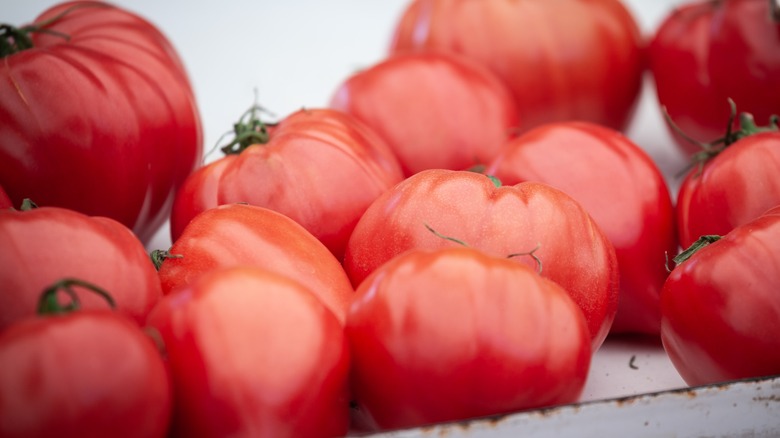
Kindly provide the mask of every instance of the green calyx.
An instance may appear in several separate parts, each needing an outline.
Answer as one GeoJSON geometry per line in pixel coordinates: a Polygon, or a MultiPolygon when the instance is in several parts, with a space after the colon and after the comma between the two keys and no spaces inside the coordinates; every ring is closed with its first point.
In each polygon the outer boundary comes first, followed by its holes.
{"type": "Polygon", "coordinates": [[[42,292],[37,311],[38,315],[54,315],[70,313],[79,310],[82,306],[74,288],[77,287],[94,293],[104,298],[111,309],[116,308],[115,301],[107,291],[89,282],[75,278],[63,278],[48,287],[42,292]],[[64,292],[69,297],[69,302],[65,304],[61,303],[58,297],[60,292],[64,292]]]}
{"type": "Polygon", "coordinates": [[[266,144],[270,139],[270,134],[267,127],[274,125],[267,124],[261,121],[259,114],[265,110],[260,106],[255,104],[242,115],[238,122],[233,125],[233,133],[234,137],[232,141],[225,145],[219,148],[225,155],[235,154],[239,154],[250,146],[256,144],[266,144]]]}
{"type": "Polygon", "coordinates": [[[759,126],[756,122],[752,114],[744,112],[739,114],[739,129],[733,130],[735,120],[737,120],[737,108],[735,103],[732,99],[728,99],[731,111],[727,124],[725,135],[722,137],[710,142],[702,142],[691,138],[676,125],[666,111],[664,110],[665,117],[671,128],[685,140],[700,147],[701,150],[692,155],[690,164],[685,170],[686,173],[691,167],[698,167],[700,172],[704,165],[722,152],[728,147],[742,139],[757,134],[767,132],[780,132],[778,124],[778,116],[774,115],[770,117],[768,126],[759,126]]]}
{"type": "MultiPolygon", "coordinates": [[[[675,265],[678,266],[688,260],[699,251],[703,248],[707,246],[720,240],[722,237],[718,235],[702,235],[697,241],[692,244],[686,249],[672,259],[675,265]]],[[[667,271],[671,271],[671,270],[667,265],[667,271]]]]}

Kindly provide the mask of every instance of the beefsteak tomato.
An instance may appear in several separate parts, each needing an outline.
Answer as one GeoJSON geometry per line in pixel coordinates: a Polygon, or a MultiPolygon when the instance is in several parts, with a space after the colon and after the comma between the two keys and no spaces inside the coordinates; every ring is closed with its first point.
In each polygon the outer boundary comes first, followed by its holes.
{"type": "MultiPolygon", "coordinates": [[[[66,438],[109,437],[166,437],[172,412],[172,394],[168,371],[156,346],[135,322],[108,310],[76,310],[70,313],[29,318],[14,324],[0,334],[0,436],[7,438],[42,438],[54,436],[66,438]]],[[[51,288],[43,298],[57,300],[57,288],[51,288]]],[[[62,287],[69,287],[69,282],[63,280],[62,287]]]]}
{"type": "Polygon", "coordinates": [[[352,354],[353,393],[359,407],[381,428],[413,427],[438,422],[460,420],[576,401],[584,386],[591,359],[590,334],[580,309],[560,286],[538,275],[532,268],[470,248],[448,248],[435,251],[411,251],[392,260],[375,271],[361,284],[349,312],[346,330],[352,354]]]}
{"type": "Polygon", "coordinates": [[[257,266],[293,278],[312,290],[336,316],[338,320],[343,322],[354,291],[341,264],[325,246],[299,224],[288,217],[267,208],[243,204],[226,204],[205,211],[198,215],[187,225],[182,234],[162,257],[158,273],[163,293],[167,294],[192,282],[205,273],[219,268],[237,266],[257,266]]]}
{"type": "Polygon", "coordinates": [[[736,227],[754,219],[770,208],[780,204],[780,136],[775,119],[769,128],[757,128],[750,115],[742,113],[741,130],[725,135],[725,148],[712,150],[713,156],[703,155],[707,160],[690,170],[680,187],[677,199],[677,223],[681,244],[685,249],[703,235],[724,235],[736,227]]]}
{"type": "Polygon", "coordinates": [[[661,295],[662,322],[661,335],[664,347],[676,369],[688,384],[697,385],[736,379],[780,374],[780,296],[778,287],[780,280],[780,210],[778,205],[751,221],[734,229],[720,239],[710,237],[714,242],[702,248],[676,266],[667,280],[661,295]]]}
{"type": "MultiPolygon", "coordinates": [[[[76,211],[55,207],[40,207],[26,211],[0,210],[0,283],[2,287],[3,305],[0,309],[0,330],[7,328],[15,321],[35,315],[40,294],[45,287],[64,277],[76,277],[110,291],[117,305],[117,312],[127,315],[140,324],[144,322],[147,314],[162,295],[159,279],[143,244],[127,227],[112,219],[101,217],[90,217],[76,211]]],[[[106,308],[105,302],[92,294],[79,292],[78,296],[85,309],[106,308]]]]}
{"type": "Polygon", "coordinates": [[[129,11],[102,2],[78,1],[59,4],[45,11],[30,25],[19,28],[3,27],[0,35],[0,180],[15,205],[21,204],[23,198],[32,198],[41,205],[70,208],[92,216],[112,217],[134,231],[143,241],[147,241],[168,217],[175,192],[200,158],[202,150],[201,125],[193,93],[184,67],[171,44],[155,26],[129,11]]]}
{"type": "Polygon", "coordinates": [[[237,132],[256,126],[262,131],[246,143],[237,145],[238,156],[209,173],[220,173],[216,188],[218,204],[242,202],[275,210],[295,220],[326,245],[338,259],[342,259],[346,243],[358,219],[372,201],[403,178],[398,161],[384,142],[373,132],[350,115],[329,109],[302,109],[290,115],[269,131],[265,131],[256,115],[251,116],[248,128],[237,128],[237,132]]]}
{"type": "MultiPolygon", "coordinates": [[[[485,65],[504,81],[513,94],[524,130],[552,121],[577,120],[593,122],[623,131],[631,121],[641,88],[644,67],[642,34],[634,18],[619,0],[504,0],[482,1],[440,0],[415,0],[410,3],[397,24],[391,45],[391,53],[438,50],[460,53],[485,65]]],[[[466,121],[466,126],[474,126],[466,121]]]]}
{"type": "Polygon", "coordinates": [[[332,107],[350,114],[370,127],[384,139],[398,158],[406,176],[431,168],[462,170],[488,162],[497,154],[500,147],[520,125],[516,110],[509,91],[493,73],[470,60],[450,54],[421,53],[393,56],[347,78],[337,89],[330,103],[332,107]]]}
{"type": "Polygon", "coordinates": [[[513,260],[536,267],[541,262],[542,275],[560,284],[583,310],[591,336],[594,351],[602,344],[612,324],[618,306],[618,268],[614,247],[579,203],[563,192],[548,185],[533,182],[497,187],[490,178],[474,172],[430,169],[411,176],[377,199],[360,219],[350,239],[345,256],[344,267],[356,288],[368,275],[389,260],[410,249],[437,249],[457,245],[453,239],[497,257],[513,256],[513,260]]]}
{"type": "Polygon", "coordinates": [[[192,283],[165,297],[149,316],[149,324],[158,330],[164,342],[174,385],[175,400],[172,437],[214,437],[237,436],[268,437],[326,437],[345,436],[349,426],[349,349],[342,325],[311,291],[290,278],[258,268],[239,267],[216,270],[202,276],[192,283]]]}
{"type": "MultiPolygon", "coordinates": [[[[780,13],[770,13],[770,5],[777,9],[776,1],[758,0],[737,0],[711,1],[695,0],[674,9],[657,29],[648,49],[650,63],[659,102],[674,122],[690,137],[702,140],[717,138],[723,132],[723,122],[729,115],[728,99],[734,100],[742,110],[752,113],[758,120],[765,120],[773,114],[780,114],[780,89],[776,79],[780,74],[780,13]]],[[[693,154],[699,150],[674,129],[673,136],[681,150],[693,154]]]]}
{"type": "Polygon", "coordinates": [[[667,276],[665,256],[677,253],[676,216],[669,190],[663,175],[653,161],[641,148],[617,131],[587,122],[557,122],[538,127],[510,141],[484,173],[498,177],[504,184],[515,184],[526,181],[536,181],[549,184],[565,192],[579,202],[595,220],[615,248],[620,272],[620,294],[618,310],[611,332],[637,332],[658,335],[660,327],[659,293],[667,276]]]}

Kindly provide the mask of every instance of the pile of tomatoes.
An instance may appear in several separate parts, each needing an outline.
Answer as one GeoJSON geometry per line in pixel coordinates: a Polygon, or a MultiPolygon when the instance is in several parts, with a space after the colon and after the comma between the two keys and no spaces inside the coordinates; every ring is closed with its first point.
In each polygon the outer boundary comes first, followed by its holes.
{"type": "Polygon", "coordinates": [[[581,396],[593,355],[610,334],[629,333],[658,337],[681,376],[692,385],[780,373],[780,139],[776,114],[780,113],[780,12],[775,0],[694,1],[673,11],[650,38],[643,38],[632,15],[619,0],[493,1],[411,0],[396,26],[387,58],[336,85],[328,107],[301,109],[271,124],[258,104],[242,114],[222,148],[225,155],[202,166],[201,122],[188,79],[173,47],[158,29],[132,12],[99,2],[77,1],[55,6],[26,27],[0,26],[0,412],[0,436],[66,436],[336,436],[473,418],[574,402],[581,396]],[[645,150],[625,136],[645,73],[651,73],[674,140],[692,159],[677,194],[645,150]],[[149,254],[145,245],[163,222],[170,219],[172,246],[149,254]]]}

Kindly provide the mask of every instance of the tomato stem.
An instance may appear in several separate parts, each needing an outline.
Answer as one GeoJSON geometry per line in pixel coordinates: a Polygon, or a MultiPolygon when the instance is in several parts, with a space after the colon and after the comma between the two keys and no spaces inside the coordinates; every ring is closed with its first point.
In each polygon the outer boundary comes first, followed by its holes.
{"type": "Polygon", "coordinates": [[[163,262],[168,259],[179,258],[183,258],[183,255],[179,254],[173,254],[166,250],[153,250],[149,255],[152,262],[156,270],[159,271],[163,262]]]}
{"type": "Polygon", "coordinates": [[[702,235],[699,239],[678,255],[672,259],[676,266],[677,266],[691,258],[692,256],[703,248],[721,239],[721,236],[717,235],[702,235]]]}
{"type": "Polygon", "coordinates": [[[115,302],[108,292],[92,283],[76,278],[64,278],[57,281],[43,291],[40,299],[37,312],[39,315],[62,314],[70,313],[81,309],[80,301],[73,287],[76,286],[89,290],[104,298],[111,309],[117,308],[115,302]],[[58,295],[59,292],[63,292],[69,297],[70,301],[64,305],[59,302],[58,295]]]}
{"type": "Polygon", "coordinates": [[[514,253],[507,256],[507,258],[511,258],[523,256],[529,256],[536,262],[537,268],[537,273],[541,275],[543,270],[543,264],[541,258],[535,254],[541,247],[541,243],[537,243],[536,247],[530,251],[526,252],[518,253],[514,253]]]}
{"type": "Polygon", "coordinates": [[[225,145],[219,148],[225,155],[235,154],[239,154],[250,146],[256,144],[266,144],[270,139],[270,134],[268,128],[274,126],[273,124],[263,123],[258,114],[262,112],[268,112],[264,108],[255,103],[240,117],[239,121],[234,124],[232,133],[234,137],[232,141],[225,145]]]}

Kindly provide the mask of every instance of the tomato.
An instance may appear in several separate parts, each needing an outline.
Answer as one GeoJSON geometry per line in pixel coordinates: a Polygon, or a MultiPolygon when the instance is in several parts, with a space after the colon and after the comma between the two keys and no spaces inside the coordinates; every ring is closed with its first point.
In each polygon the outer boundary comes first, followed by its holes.
{"type": "Polygon", "coordinates": [[[611,332],[638,332],[658,335],[660,326],[659,294],[667,275],[665,264],[666,254],[677,253],[676,222],[675,212],[668,187],[662,174],[650,157],[639,147],[617,131],[587,122],[557,122],[538,127],[510,141],[485,173],[496,176],[505,184],[514,184],[526,181],[537,181],[552,185],[576,199],[589,213],[615,247],[620,273],[620,294],[618,310],[611,332]]]}
{"type": "Polygon", "coordinates": [[[340,263],[324,245],[300,225],[288,217],[266,208],[242,204],[226,204],[205,211],[194,218],[171,247],[161,263],[158,273],[163,292],[167,294],[192,282],[205,273],[224,267],[239,266],[256,266],[293,278],[312,290],[343,323],[354,290],[340,263]]]}
{"type": "Polygon", "coordinates": [[[552,121],[579,120],[598,123],[620,130],[625,129],[632,118],[641,88],[644,63],[642,52],[642,36],[635,20],[619,0],[542,0],[530,1],[501,0],[491,1],[416,0],[411,1],[396,26],[390,52],[443,50],[462,54],[476,60],[486,66],[504,81],[512,91],[524,130],[552,121]]]}
{"type": "MultiPolygon", "coordinates": [[[[240,154],[215,171],[220,174],[216,184],[217,204],[244,202],[278,211],[299,223],[328,247],[339,260],[343,257],[344,248],[357,220],[373,200],[403,178],[397,159],[377,135],[349,115],[329,109],[303,109],[292,114],[277,125],[265,136],[240,147],[240,154]]],[[[252,122],[260,122],[253,116],[252,122]]]]}
{"type": "MultiPolygon", "coordinates": [[[[711,234],[724,235],[736,227],[752,220],[770,208],[780,204],[780,179],[777,174],[780,167],[780,134],[774,126],[775,131],[761,132],[744,136],[728,146],[708,161],[692,169],[680,186],[677,202],[677,221],[682,247],[688,247],[701,236],[711,234]]],[[[752,123],[743,117],[742,125],[752,123]]]]}
{"type": "Polygon", "coordinates": [[[0,435],[6,438],[63,437],[166,437],[172,409],[172,396],[168,372],[157,348],[136,323],[118,314],[105,310],[80,310],[68,314],[25,319],[11,326],[0,334],[0,435]]]}
{"type": "Polygon", "coordinates": [[[777,335],[780,330],[780,297],[777,292],[780,281],[780,250],[776,244],[780,239],[780,204],[750,222],[736,228],[720,239],[700,249],[672,271],[661,293],[662,324],[661,333],[664,347],[675,367],[687,383],[694,385],[744,378],[780,374],[780,342],[777,335]]]}
{"type": "Polygon", "coordinates": [[[131,229],[146,242],[168,217],[175,192],[200,158],[202,138],[200,118],[186,72],[173,47],[163,34],[150,23],[128,11],[100,2],[64,2],[42,13],[32,25],[12,31],[6,27],[0,37],[0,180],[15,205],[21,204],[23,198],[32,198],[41,205],[70,208],[92,216],[112,217],[131,229]]]}
{"type": "MultiPolygon", "coordinates": [[[[56,207],[40,207],[28,211],[0,210],[0,281],[3,291],[3,305],[0,309],[0,331],[16,321],[35,314],[40,293],[48,285],[64,277],[76,277],[111,291],[117,305],[117,311],[130,317],[140,324],[144,322],[147,314],[163,294],[156,271],[142,243],[127,227],[112,219],[101,217],[90,217],[78,212],[56,207]]],[[[78,293],[85,309],[101,309],[106,307],[105,302],[91,295],[78,293]]]]}
{"type": "Polygon", "coordinates": [[[453,55],[427,53],[394,56],[349,77],[338,87],[331,100],[330,106],[352,115],[370,127],[386,141],[398,158],[406,176],[431,168],[461,170],[489,162],[497,153],[500,147],[519,125],[516,110],[509,91],[491,72],[469,60],[453,55]]]}
{"type": "Polygon", "coordinates": [[[218,185],[222,174],[229,163],[239,155],[227,155],[198,168],[187,177],[181,187],[176,193],[170,219],[171,240],[176,241],[181,235],[184,229],[191,220],[200,213],[206,210],[220,205],[217,198],[218,185]]]}
{"type": "Polygon", "coordinates": [[[349,423],[349,389],[348,385],[349,349],[341,324],[308,289],[290,278],[258,268],[238,267],[216,270],[204,275],[182,289],[165,297],[150,315],[149,324],[159,331],[165,344],[174,382],[175,402],[172,436],[195,437],[252,436],[285,437],[319,436],[326,437],[346,435],[349,423]]]}
{"type": "Polygon", "coordinates": [[[543,276],[558,283],[568,292],[583,311],[589,328],[594,351],[602,344],[613,322],[618,303],[618,270],[615,250],[604,234],[579,203],[561,191],[545,184],[530,182],[498,187],[486,176],[472,172],[430,169],[411,176],[377,199],[360,219],[350,239],[345,256],[344,267],[354,286],[358,286],[369,274],[394,257],[411,249],[436,249],[459,245],[451,239],[498,257],[513,256],[512,260],[541,269],[543,276]]]}
{"type": "MultiPolygon", "coordinates": [[[[729,114],[728,98],[734,100],[743,111],[750,112],[760,121],[765,121],[773,114],[780,113],[780,89],[775,81],[780,72],[780,14],[772,20],[767,0],[727,0],[723,1],[691,1],[673,10],[656,31],[648,50],[650,62],[659,101],[674,122],[690,137],[702,141],[717,138],[722,132],[729,114]]],[[[698,147],[673,130],[678,146],[688,153],[697,153],[698,147]]]]}
{"type": "Polygon", "coordinates": [[[490,415],[577,401],[582,390],[589,370],[591,353],[589,332],[581,311],[561,287],[537,274],[532,268],[501,258],[493,257],[471,248],[448,248],[435,251],[411,251],[392,260],[375,271],[360,286],[348,315],[347,332],[353,359],[353,389],[358,404],[382,428],[397,428],[490,415]]]}

